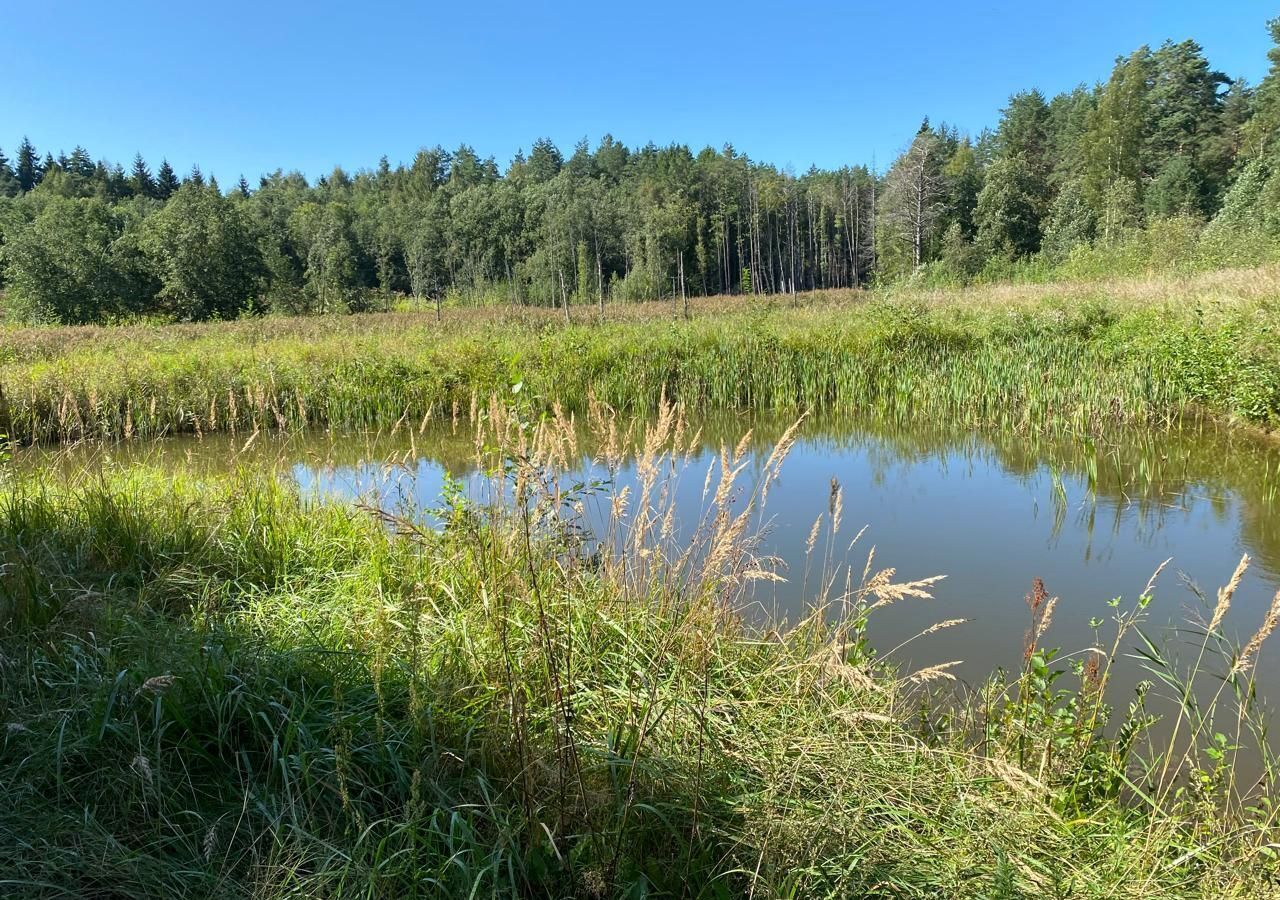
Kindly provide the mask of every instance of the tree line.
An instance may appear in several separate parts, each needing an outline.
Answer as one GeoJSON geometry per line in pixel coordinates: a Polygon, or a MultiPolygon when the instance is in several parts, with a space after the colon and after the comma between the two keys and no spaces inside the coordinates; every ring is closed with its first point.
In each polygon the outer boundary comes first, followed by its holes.
{"type": "Polygon", "coordinates": [[[226,190],[196,167],[180,178],[165,160],[154,170],[138,155],[130,168],[94,160],[82,147],[54,158],[24,138],[11,161],[0,151],[0,283],[7,317],[26,321],[86,323],[139,319],[199,320],[265,312],[322,313],[380,308],[405,299],[438,306],[444,300],[561,306],[725,293],[775,293],[851,287],[903,278],[955,284],[1059,268],[1117,267],[1136,256],[1167,262],[1170,251],[1218,264],[1271,258],[1280,242],[1280,23],[1271,21],[1270,71],[1256,87],[1214,70],[1195,41],[1169,42],[1119,57],[1107,81],[1047,98],[1035,89],[1012,95],[996,126],[973,137],[926,120],[885,173],[861,165],[793,174],[725,148],[694,153],[686,146],[629,148],[607,136],[594,147],[582,140],[567,158],[550,140],[540,139],[503,170],[468,147],[422,149],[410,164],[331,174],[313,181],[283,169],[226,190]]]}

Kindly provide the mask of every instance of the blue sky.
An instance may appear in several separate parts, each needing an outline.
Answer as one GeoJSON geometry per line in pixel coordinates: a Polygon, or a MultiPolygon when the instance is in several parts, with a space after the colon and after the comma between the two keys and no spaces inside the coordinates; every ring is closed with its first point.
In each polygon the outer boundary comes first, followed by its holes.
{"type": "Polygon", "coordinates": [[[165,155],[181,174],[195,162],[227,183],[281,167],[319,176],[338,163],[350,170],[374,166],[381,155],[408,163],[419,146],[468,144],[501,164],[545,134],[567,153],[582,136],[594,143],[607,131],[633,147],[647,142],[721,146],[726,141],[754,158],[794,168],[891,161],[926,115],[973,133],[993,123],[1010,92],[1037,86],[1047,94],[1105,78],[1116,55],[1169,38],[1199,40],[1216,68],[1256,83],[1266,71],[1267,19],[1280,9],[1262,0],[1013,2],[677,3],[375,3],[275,2],[206,4],[193,13],[171,3],[62,3],[55,12],[33,2],[7,8],[0,37],[0,143],[9,157],[25,133],[42,153],[84,144],[93,155],[127,164],[138,150],[154,165],[165,155]]]}

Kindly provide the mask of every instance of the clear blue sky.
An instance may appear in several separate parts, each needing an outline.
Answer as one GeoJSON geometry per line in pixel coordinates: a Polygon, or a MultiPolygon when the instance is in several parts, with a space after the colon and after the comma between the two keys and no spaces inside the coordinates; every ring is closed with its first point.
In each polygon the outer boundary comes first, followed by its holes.
{"type": "Polygon", "coordinates": [[[85,145],[93,156],[127,164],[139,150],[154,167],[164,155],[183,174],[195,161],[226,184],[281,167],[319,176],[338,163],[350,170],[374,166],[381,155],[408,163],[419,146],[469,144],[504,167],[516,151],[547,135],[567,153],[585,135],[593,144],[607,131],[633,147],[648,142],[735,147],[757,159],[796,169],[878,161],[882,169],[927,115],[973,133],[994,122],[1006,97],[1015,90],[1038,87],[1047,94],[1105,78],[1116,55],[1169,38],[1199,40],[1216,68],[1256,83],[1266,71],[1267,18],[1280,14],[1280,4],[1249,0],[1075,0],[1071,2],[828,2],[700,4],[692,2],[584,3],[341,3],[260,0],[201,4],[196,12],[171,3],[62,3],[56,14],[35,3],[7,6],[0,36],[0,145],[9,157],[25,133],[43,154],[85,145]]]}

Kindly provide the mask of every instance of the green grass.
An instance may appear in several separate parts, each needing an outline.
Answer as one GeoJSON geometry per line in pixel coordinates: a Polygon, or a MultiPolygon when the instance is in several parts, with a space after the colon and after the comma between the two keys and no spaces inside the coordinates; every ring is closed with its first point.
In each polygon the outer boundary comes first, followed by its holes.
{"type": "MultiPolygon", "coordinates": [[[[1185,749],[1158,749],[1141,702],[1112,716],[1102,697],[1115,648],[1068,690],[1051,652],[1031,640],[1027,670],[957,701],[940,674],[899,672],[874,660],[865,644],[865,624],[878,607],[930,589],[871,572],[845,596],[815,590],[815,615],[786,634],[752,627],[731,614],[755,569],[742,521],[712,500],[698,555],[683,556],[663,538],[662,509],[631,498],[641,518],[617,519],[616,552],[599,557],[572,537],[563,496],[546,479],[557,425],[527,426],[494,409],[493,440],[529,503],[495,509],[453,499],[438,532],[391,514],[305,501],[275,480],[251,473],[205,480],[136,468],[71,479],[14,476],[0,494],[0,792],[0,893],[26,897],[1004,897],[1259,897],[1277,883],[1269,769],[1258,791],[1235,781],[1236,747],[1253,739],[1253,684],[1216,631],[1204,643],[1230,672],[1212,703],[1178,712],[1185,749]]],[[[660,464],[681,432],[660,415],[647,459],[660,464]]],[[[1117,649],[1142,619],[1145,599],[1117,608],[1117,649]]],[[[839,501],[832,498],[819,545],[838,541],[839,501]]],[[[844,573],[820,563],[813,581],[841,590],[844,573]]],[[[734,494],[730,475],[712,498],[734,494]]]]}
{"type": "Polygon", "coordinates": [[[544,404],[582,410],[592,395],[626,413],[651,413],[665,396],[697,408],[869,410],[886,417],[944,419],[956,424],[1096,432],[1112,423],[1168,424],[1194,404],[1224,417],[1272,427],[1280,423],[1280,361],[1277,271],[1268,269],[1176,280],[986,288],[955,292],[821,295],[786,304],[769,300],[702,300],[688,323],[661,305],[638,307],[603,326],[586,317],[572,328],[535,313],[513,316],[494,311],[464,312],[441,328],[427,315],[383,314],[336,320],[266,320],[225,325],[10,331],[0,356],[0,429],[21,442],[157,436],[177,432],[307,427],[390,427],[399,421],[445,416],[518,383],[544,404]]]}

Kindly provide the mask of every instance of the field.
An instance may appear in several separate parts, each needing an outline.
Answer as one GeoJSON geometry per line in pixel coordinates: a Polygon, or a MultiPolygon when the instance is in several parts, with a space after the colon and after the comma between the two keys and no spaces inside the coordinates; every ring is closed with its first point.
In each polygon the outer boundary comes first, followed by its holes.
{"type": "Polygon", "coordinates": [[[52,471],[0,474],[0,793],[0,895],[43,897],[1026,897],[1255,897],[1276,895],[1280,879],[1271,759],[1254,663],[1280,618],[1280,597],[1239,645],[1222,626],[1247,563],[1225,573],[1187,654],[1144,642],[1149,591],[1117,601],[1097,647],[1062,657],[1044,643],[1056,601],[1032,591],[1022,669],[961,690],[944,666],[910,670],[882,661],[867,642],[867,626],[886,606],[924,601],[945,572],[884,570],[850,531],[839,490],[817,498],[805,570],[813,614],[784,633],[735,615],[748,587],[778,576],[759,555],[746,510],[764,506],[795,434],[783,433],[755,479],[742,475],[745,446],[728,443],[707,484],[702,525],[688,547],[672,540],[672,484],[695,439],[685,414],[699,409],[836,410],[887,420],[930,416],[957,426],[1067,439],[1203,416],[1262,431],[1280,425],[1280,268],[1137,281],[693,300],[689,320],[671,304],[614,305],[605,324],[584,306],[567,327],[560,312],[494,309],[321,318],[262,319],[196,326],[18,329],[0,332],[1,427],[16,444],[150,438],[188,433],[315,428],[415,429],[424,418],[457,418],[480,464],[516,501],[492,505],[447,492],[438,529],[401,510],[315,501],[258,470],[223,476],[108,466],[68,479],[52,471]],[[583,536],[577,509],[585,490],[558,480],[585,427],[608,467],[636,457],[642,488],[615,498],[607,535],[583,536]],[[1151,682],[1117,705],[1108,698],[1113,666],[1139,647],[1151,682]]]}
{"type": "Polygon", "coordinates": [[[1261,269],[1143,282],[985,288],[963,292],[829,293],[751,302],[738,299],[697,301],[687,322],[668,304],[636,305],[602,326],[584,309],[575,313],[580,324],[564,326],[553,311],[454,310],[443,327],[429,314],[396,313],[321,319],[267,319],[201,326],[11,330],[0,351],[1,427],[17,442],[158,436],[178,432],[328,426],[381,428],[453,412],[518,384],[543,403],[581,411],[590,395],[626,413],[651,412],[665,395],[689,408],[740,407],[794,411],[825,408],[868,409],[899,416],[930,415],[963,424],[1012,425],[1035,422],[1078,431],[1095,431],[1108,421],[1161,422],[1182,414],[1191,405],[1266,427],[1280,422],[1280,351],[1274,338],[1280,269],[1261,269]]]}

